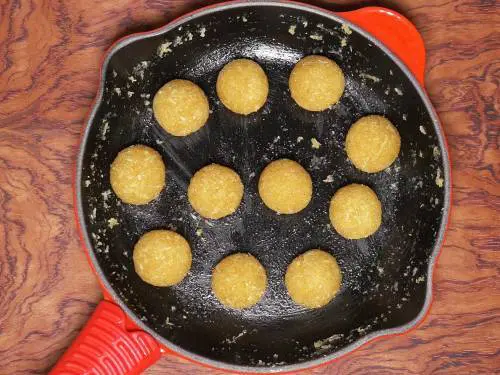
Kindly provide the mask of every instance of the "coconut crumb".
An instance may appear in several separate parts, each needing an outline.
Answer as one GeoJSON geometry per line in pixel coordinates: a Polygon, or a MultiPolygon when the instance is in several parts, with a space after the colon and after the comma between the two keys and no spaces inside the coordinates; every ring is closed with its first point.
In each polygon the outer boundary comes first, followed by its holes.
{"type": "Polygon", "coordinates": [[[315,33],[314,33],[309,36],[311,39],[320,41],[323,40],[323,36],[319,34],[315,33]]]}
{"type": "Polygon", "coordinates": [[[437,170],[437,174],[435,180],[436,185],[439,187],[443,187],[444,181],[444,180],[441,176],[441,170],[439,167],[437,170]]]}
{"type": "Polygon", "coordinates": [[[352,30],[350,28],[347,24],[342,24],[341,28],[343,32],[347,35],[348,35],[352,34],[352,30]]]}
{"type": "Polygon", "coordinates": [[[334,175],[328,175],[323,181],[323,182],[328,183],[330,183],[334,181],[333,176],[334,175]]]}
{"type": "Polygon", "coordinates": [[[321,143],[315,138],[311,138],[311,147],[314,149],[319,149],[321,147],[321,143]]]}
{"type": "Polygon", "coordinates": [[[420,126],[419,129],[422,134],[426,135],[427,133],[426,134],[426,129],[422,126],[420,126]]]}
{"type": "Polygon", "coordinates": [[[363,78],[369,79],[376,83],[381,81],[381,79],[380,78],[373,75],[368,74],[364,73],[360,73],[359,75],[362,79],[363,78]]]}
{"type": "Polygon", "coordinates": [[[301,136],[300,136],[298,137],[297,138],[297,143],[299,143],[303,141],[305,139],[301,136]]]}
{"type": "Polygon", "coordinates": [[[110,229],[114,228],[114,227],[119,225],[119,223],[117,219],[115,218],[111,218],[106,222],[108,222],[108,226],[110,229]]]}
{"type": "Polygon", "coordinates": [[[288,32],[292,35],[296,34],[295,33],[295,32],[297,25],[291,25],[288,30],[288,32]]]}
{"type": "Polygon", "coordinates": [[[203,233],[203,229],[200,228],[196,230],[196,235],[199,237],[201,237],[203,233]]]}
{"type": "Polygon", "coordinates": [[[162,58],[169,53],[173,51],[172,50],[170,47],[172,44],[172,42],[168,41],[166,41],[160,45],[157,50],[157,55],[161,58],[162,58]]]}

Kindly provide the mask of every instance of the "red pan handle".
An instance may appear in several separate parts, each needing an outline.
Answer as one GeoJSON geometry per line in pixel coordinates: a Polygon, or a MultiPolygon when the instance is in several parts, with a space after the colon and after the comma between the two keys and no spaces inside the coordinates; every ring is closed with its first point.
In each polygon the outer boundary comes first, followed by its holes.
{"type": "Polygon", "coordinates": [[[123,374],[132,375],[139,374],[161,357],[160,346],[153,337],[142,331],[131,331],[127,329],[126,316],[120,307],[108,301],[101,301],[90,319],[70,347],[57,363],[49,374],[53,375],[110,374],[116,375],[123,374]]]}
{"type": "Polygon", "coordinates": [[[424,85],[425,57],[425,48],[423,40],[420,34],[414,25],[405,17],[399,13],[392,10],[380,7],[366,7],[352,11],[336,13],[339,15],[370,33],[384,44],[398,57],[402,60],[417,79],[423,87],[424,85]]]}

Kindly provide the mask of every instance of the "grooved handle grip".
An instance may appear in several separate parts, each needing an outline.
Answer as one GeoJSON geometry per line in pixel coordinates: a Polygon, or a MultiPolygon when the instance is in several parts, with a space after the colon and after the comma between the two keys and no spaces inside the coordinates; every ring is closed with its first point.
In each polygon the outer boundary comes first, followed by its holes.
{"type": "Polygon", "coordinates": [[[107,301],[101,301],[92,316],[73,343],[51,371],[49,375],[80,375],[84,374],[105,375],[139,374],[159,359],[161,355],[159,345],[153,337],[142,331],[127,331],[126,326],[126,315],[117,305],[107,301]]]}

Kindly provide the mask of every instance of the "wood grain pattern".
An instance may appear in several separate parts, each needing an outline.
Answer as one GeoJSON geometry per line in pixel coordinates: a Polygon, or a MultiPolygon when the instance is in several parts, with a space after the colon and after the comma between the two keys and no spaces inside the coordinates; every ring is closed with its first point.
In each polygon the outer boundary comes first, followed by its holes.
{"type": "MultiPolygon", "coordinates": [[[[2,0],[0,4],[0,374],[31,374],[46,373],[77,334],[101,297],[96,280],[91,272],[79,243],[73,219],[72,172],[84,119],[97,89],[100,58],[114,40],[129,33],[154,28],[179,15],[202,5],[203,1],[131,0],[102,1],[58,0],[2,0]]],[[[403,0],[377,3],[403,12],[415,23],[423,35],[428,53],[426,87],[442,121],[448,139],[453,168],[453,210],[447,238],[435,272],[434,302],[427,318],[417,329],[405,335],[379,339],[323,368],[304,372],[311,374],[402,374],[460,374],[500,372],[500,174],[499,132],[500,92],[500,4],[495,0],[447,0],[425,1],[403,0]]],[[[147,372],[151,374],[205,374],[208,370],[172,356],[167,356],[147,372]]],[[[372,3],[368,1],[343,1],[335,6],[324,1],[316,4],[332,9],[343,10],[372,3]]]]}

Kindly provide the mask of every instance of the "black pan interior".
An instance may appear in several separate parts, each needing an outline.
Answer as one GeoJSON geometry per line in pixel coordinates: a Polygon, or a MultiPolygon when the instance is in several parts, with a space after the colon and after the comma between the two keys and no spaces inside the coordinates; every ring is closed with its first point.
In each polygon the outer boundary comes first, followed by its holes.
{"type": "Polygon", "coordinates": [[[275,366],[295,364],[329,355],[372,332],[402,325],[414,319],[421,311],[426,296],[428,264],[442,220],[445,195],[442,185],[443,159],[432,118],[412,82],[388,55],[355,30],[342,30],[341,23],[323,15],[295,8],[276,6],[230,8],[199,16],[159,35],[139,38],[113,53],[107,64],[103,97],[91,122],[84,149],[80,185],[85,228],[92,244],[98,268],[121,299],[145,325],[165,339],[185,350],[216,361],[243,366],[275,366]],[[131,254],[134,244],[143,233],[156,228],[173,228],[192,244],[193,268],[181,284],[170,288],[153,287],[141,281],[134,271],[131,254]],[[149,145],[161,153],[167,166],[166,188],[153,203],[143,206],[123,205],[112,192],[109,181],[109,165],[120,150],[137,143],[149,145]],[[309,311],[295,305],[288,297],[283,282],[284,271],[293,258],[311,248],[326,249],[337,258],[345,276],[340,294],[325,308],[309,311]],[[151,108],[152,96],[163,84],[174,78],[189,79],[201,86],[208,96],[212,112],[206,127],[187,137],[173,137],[164,132],[154,120],[151,108]],[[368,174],[357,171],[347,159],[344,149],[344,141],[349,125],[366,114],[384,114],[396,125],[402,137],[401,152],[396,162],[384,172],[368,174]],[[242,311],[229,310],[220,305],[210,291],[211,269],[224,257],[236,251],[250,252],[258,258],[268,272],[269,285],[264,297],[255,307],[242,311]],[[336,60],[346,75],[346,90],[339,104],[325,112],[311,113],[299,108],[290,97],[287,81],[291,69],[300,58],[309,54],[321,54],[336,60]],[[186,197],[186,187],[192,174],[207,163],[221,163],[239,172],[245,186],[244,200],[235,215],[216,221],[203,219],[191,209],[186,197]],[[307,209],[295,215],[277,215],[265,207],[257,193],[258,175],[270,161],[285,157],[297,160],[312,174],[315,195],[307,209]],[[327,212],[330,198],[338,188],[353,182],[363,183],[375,189],[383,204],[383,225],[376,234],[364,240],[354,241],[344,239],[331,228],[327,212]],[[270,79],[270,95],[263,109],[248,117],[233,114],[220,103],[215,92],[217,72],[228,62],[239,57],[251,58],[261,64],[270,79]],[[311,147],[312,137],[321,143],[319,150],[311,147]]]}

